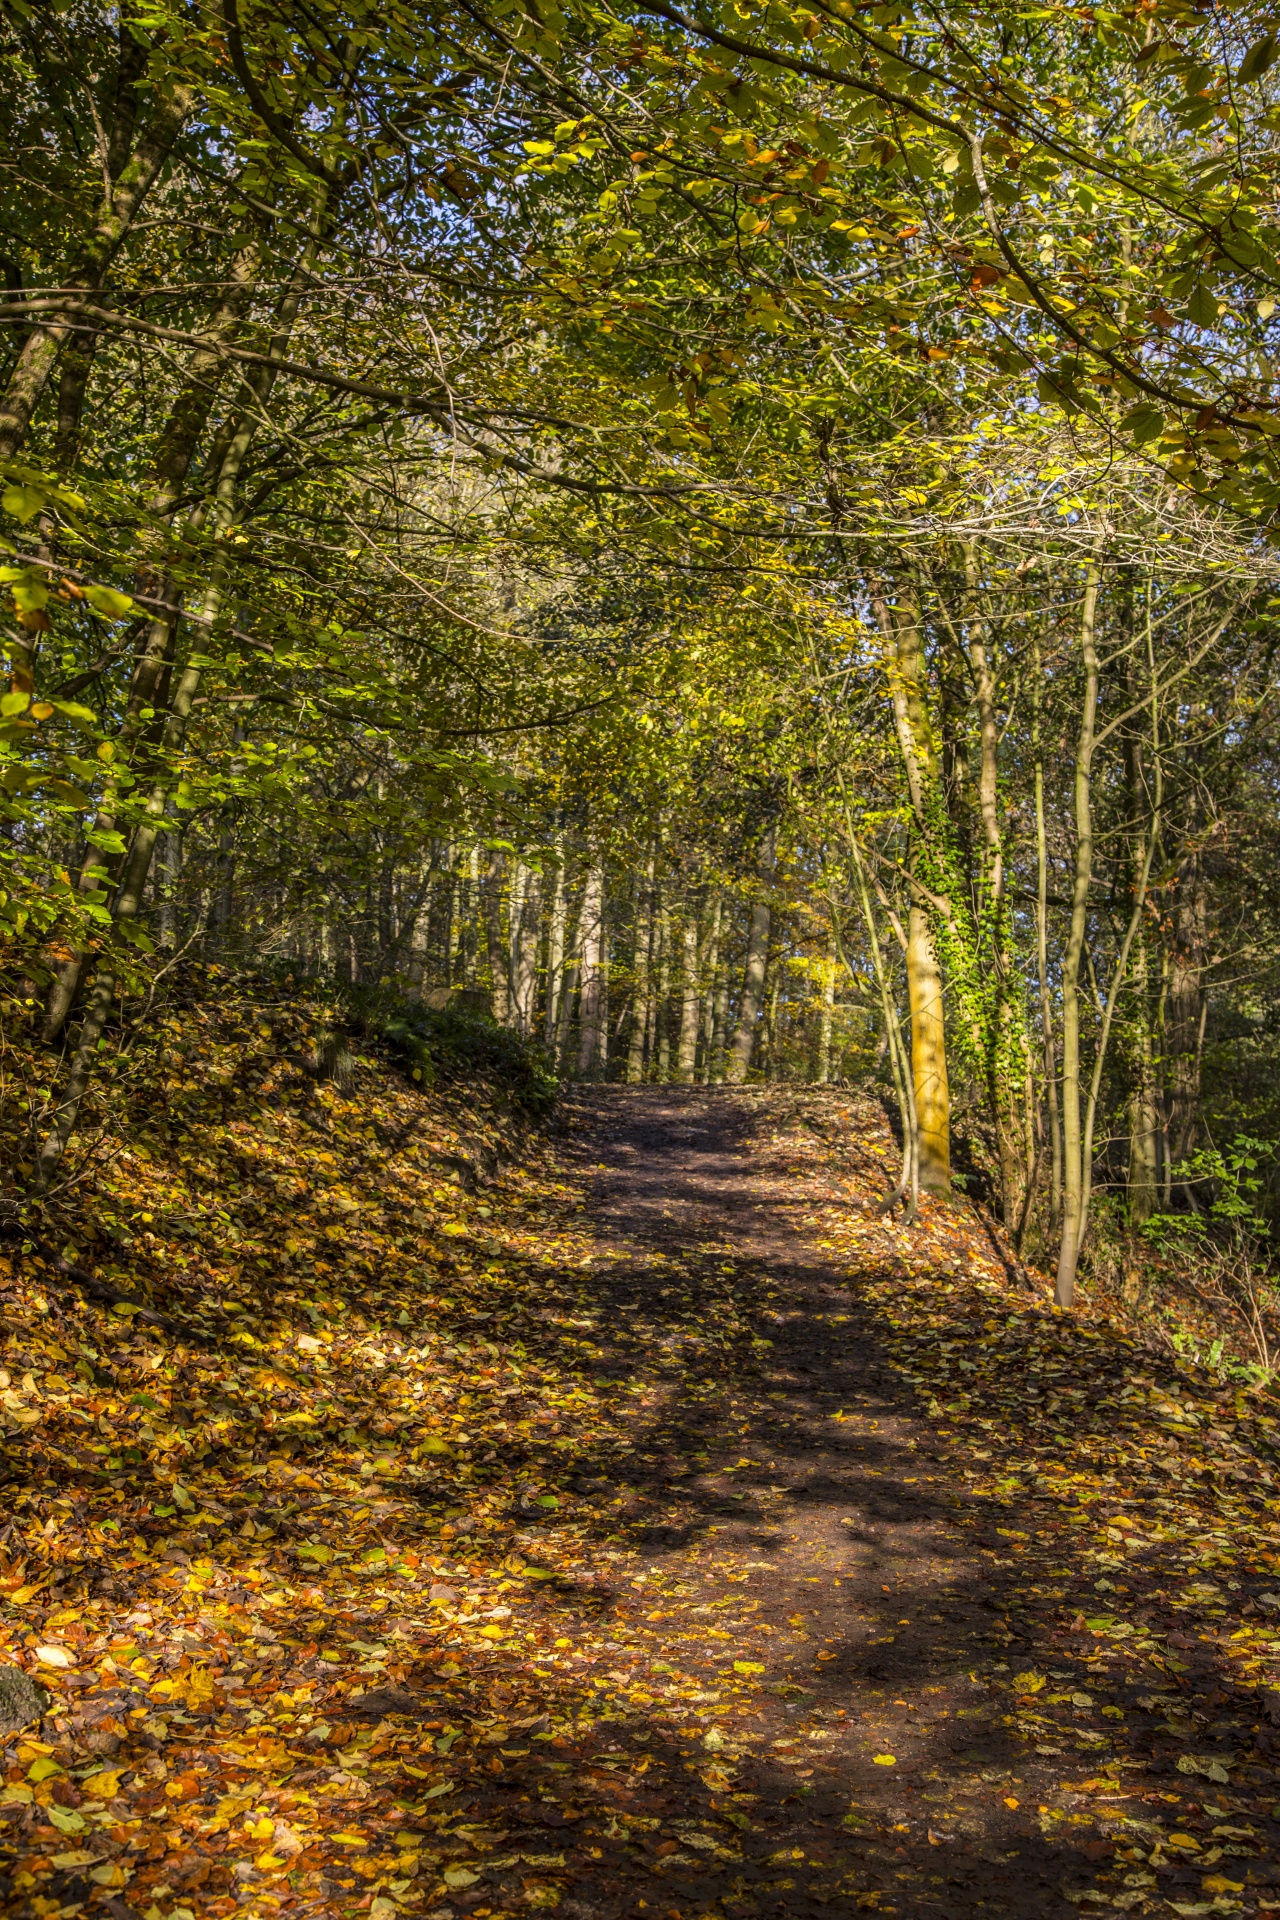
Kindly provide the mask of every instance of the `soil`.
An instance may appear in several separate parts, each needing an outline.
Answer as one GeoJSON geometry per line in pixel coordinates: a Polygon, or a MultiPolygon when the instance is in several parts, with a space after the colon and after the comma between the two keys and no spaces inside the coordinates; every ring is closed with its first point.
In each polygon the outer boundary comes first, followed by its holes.
{"type": "MultiPolygon", "coordinates": [[[[594,1330],[600,1370],[620,1378],[639,1363],[627,1329],[637,1312],[670,1331],[643,1359],[652,1387],[637,1407],[631,1465],[601,1478],[583,1461],[580,1490],[624,1494],[612,1551],[560,1607],[564,1665],[609,1684],[672,1675],[682,1712],[658,1692],[648,1712],[618,1690],[619,1712],[559,1763],[577,1775],[573,1802],[547,1817],[581,1841],[572,1891],[559,1905],[568,1916],[805,1914],[827,1908],[905,1915],[1066,1915],[1106,1841],[1074,1833],[1057,1786],[1061,1765],[1016,1741],[1006,1727],[1008,1662],[1042,1667],[1061,1656],[1024,1621],[1014,1655],[999,1583],[964,1524],[963,1493],[951,1456],[878,1352],[874,1328],[848,1281],[802,1233],[815,1190],[769,1156],[759,1099],[730,1090],[580,1089],[565,1117],[565,1160],[587,1191],[575,1228],[592,1236],[591,1264],[574,1276],[577,1306],[594,1330]],[[754,1330],[708,1349],[731,1304],[754,1330]]],[[[531,1777],[513,1761],[495,1799],[527,1791],[531,1777]]]]}

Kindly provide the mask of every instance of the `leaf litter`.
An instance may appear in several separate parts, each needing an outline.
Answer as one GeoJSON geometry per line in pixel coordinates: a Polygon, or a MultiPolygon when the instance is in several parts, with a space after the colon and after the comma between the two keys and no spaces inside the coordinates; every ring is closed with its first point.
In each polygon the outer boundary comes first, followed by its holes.
{"type": "Polygon", "coordinates": [[[308,1074],[319,1013],[293,1000],[270,1011],[228,990],[218,1013],[170,1033],[165,1056],[117,1107],[94,1181],[65,1209],[63,1262],[104,1282],[114,1306],[52,1271],[51,1247],[14,1244],[3,1259],[6,1510],[0,1566],[0,1669],[39,1688],[46,1712],[7,1733],[0,1817],[14,1910],[173,1920],[239,1913],[626,1914],[731,1915],[835,1905],[876,1912],[1265,1911],[1274,1885],[1272,1684],[1280,1641],[1267,1403],[1140,1349],[1122,1326],[1058,1316],[1004,1268],[975,1213],[931,1205],[910,1237],[873,1218],[884,1120],[846,1097],[604,1092],[568,1111],[562,1138],[532,1132],[484,1085],[425,1092],[368,1056],[345,1089],[308,1074]],[[725,1150],[720,1189],[700,1177],[698,1130],[725,1150]],[[739,1224],[742,1182],[760,1228],[739,1224]]]}

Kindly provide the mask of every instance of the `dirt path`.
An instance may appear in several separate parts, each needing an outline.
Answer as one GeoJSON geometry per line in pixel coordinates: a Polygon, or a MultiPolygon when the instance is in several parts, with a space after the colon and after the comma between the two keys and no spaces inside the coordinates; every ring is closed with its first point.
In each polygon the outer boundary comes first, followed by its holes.
{"type": "Polygon", "coordinates": [[[8,1523],[0,1563],[0,1677],[39,1680],[40,1728],[1,1712],[0,1905],[19,1919],[105,1913],[124,1920],[525,1920],[754,1920],[820,1910],[917,1916],[1280,1915],[1280,1408],[1239,1366],[1203,1364],[1090,1305],[1060,1316],[972,1207],[929,1202],[909,1233],[875,1215],[895,1149],[879,1106],[837,1090],[580,1089],[552,1139],[372,1084],[315,1119],[280,1107],[209,1139],[275,1171],[276,1200],[252,1203],[237,1160],[222,1191],[255,1231],[229,1266],[180,1268],[182,1241],[162,1243],[176,1283],[156,1303],[209,1329],[191,1344],[10,1273],[4,1370],[8,1523]]]}
{"type": "Polygon", "coordinates": [[[620,1487],[585,1472],[583,1494],[621,1493],[621,1535],[640,1552],[630,1579],[576,1626],[581,1661],[633,1683],[614,1752],[611,1800],[622,1813],[567,1906],[578,1914],[804,1913],[824,1905],[901,1914],[1068,1914],[1062,1890],[1088,1867],[1077,1847],[1041,1832],[1041,1777],[1054,1770],[1014,1745],[1002,1723],[1008,1695],[987,1684],[1008,1638],[988,1568],[951,1521],[962,1491],[931,1428],[905,1408],[846,1283],[786,1220],[810,1199],[747,1147],[760,1106],[730,1093],[655,1089],[581,1094],[570,1115],[568,1159],[591,1178],[585,1220],[595,1250],[577,1307],[603,1353],[596,1366],[617,1375],[642,1355],[658,1378],[636,1409],[632,1463],[620,1487]],[[656,1690],[651,1711],[637,1715],[634,1683],[646,1673],[656,1690]]]}

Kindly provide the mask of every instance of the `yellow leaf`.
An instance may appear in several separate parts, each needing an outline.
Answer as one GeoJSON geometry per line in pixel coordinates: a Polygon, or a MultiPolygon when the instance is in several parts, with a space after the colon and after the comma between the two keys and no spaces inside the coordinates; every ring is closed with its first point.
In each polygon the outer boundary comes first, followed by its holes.
{"type": "Polygon", "coordinates": [[[495,1624],[489,1624],[480,1629],[480,1637],[492,1640],[501,1640],[505,1635],[505,1631],[502,1627],[495,1624]]]}
{"type": "Polygon", "coordinates": [[[1244,1882],[1237,1882],[1220,1875],[1212,1875],[1203,1879],[1201,1884],[1204,1891],[1211,1893],[1224,1893],[1242,1891],[1244,1886],[1244,1882]]]}
{"type": "Polygon", "coordinates": [[[476,1884],[480,1876],[463,1867],[453,1867],[445,1870],[443,1877],[445,1884],[452,1889],[457,1890],[464,1889],[476,1884]]]}
{"type": "Polygon", "coordinates": [[[1047,1683],[1047,1679],[1045,1675],[1032,1671],[1026,1671],[1013,1676],[1012,1685],[1016,1691],[1026,1693],[1038,1692],[1044,1688],[1047,1683]]]}
{"type": "Polygon", "coordinates": [[[106,1887],[117,1888],[125,1886],[132,1875],[132,1869],[126,1869],[115,1863],[101,1865],[91,1870],[89,1877],[97,1884],[106,1887]]]}
{"type": "Polygon", "coordinates": [[[338,1832],[331,1836],[334,1841],[343,1845],[358,1848],[367,1847],[368,1841],[365,1836],[348,1832],[338,1832]]]}
{"type": "Polygon", "coordinates": [[[217,1802],[216,1813],[220,1819],[229,1821],[248,1807],[256,1796],[251,1792],[239,1792],[225,1796],[217,1802]]]}
{"type": "Polygon", "coordinates": [[[27,1772],[27,1778],[33,1782],[38,1783],[48,1778],[61,1774],[64,1770],[59,1763],[48,1757],[39,1757],[29,1768],[27,1772]]]}
{"type": "Polygon", "coordinates": [[[106,1770],[94,1775],[82,1783],[82,1792],[88,1798],[102,1802],[110,1801],[118,1795],[120,1785],[121,1770],[106,1770]]]}
{"type": "Polygon", "coordinates": [[[741,1660],[733,1662],[733,1670],[738,1673],[747,1674],[761,1673],[766,1670],[762,1663],[741,1660]]]}
{"type": "Polygon", "coordinates": [[[205,1668],[193,1668],[175,1684],[174,1695],[183,1699],[191,1706],[197,1709],[212,1703],[215,1697],[215,1685],[212,1675],[205,1668]]]}
{"type": "Polygon", "coordinates": [[[897,1764],[895,1756],[888,1754],[878,1754],[873,1756],[874,1764],[885,1766],[894,1766],[897,1764]]]}
{"type": "Polygon", "coordinates": [[[35,1652],[39,1663],[56,1668],[70,1668],[76,1664],[74,1656],[64,1648],[52,1645],[36,1646],[35,1652]]]}

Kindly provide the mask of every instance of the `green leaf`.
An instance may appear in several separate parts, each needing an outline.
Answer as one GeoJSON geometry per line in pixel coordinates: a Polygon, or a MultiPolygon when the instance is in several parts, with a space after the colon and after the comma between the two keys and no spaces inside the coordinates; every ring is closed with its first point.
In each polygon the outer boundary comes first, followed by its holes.
{"type": "Polygon", "coordinates": [[[32,700],[30,693],[15,690],[0,696],[0,718],[6,719],[25,712],[32,700]]]}
{"type": "Polygon", "coordinates": [[[99,613],[112,620],[118,620],[127,616],[136,607],[132,597],[107,587],[95,585],[85,588],[85,600],[99,613]]]}
{"type": "Polygon", "coordinates": [[[1237,78],[1243,83],[1251,83],[1259,79],[1273,63],[1277,51],[1276,35],[1272,31],[1252,45],[1243,58],[1237,71],[1237,78]]]}
{"type": "Polygon", "coordinates": [[[80,1834],[88,1831],[87,1821],[78,1813],[52,1802],[49,1806],[41,1809],[42,1815],[47,1818],[59,1832],[69,1835],[80,1834]]]}
{"type": "Polygon", "coordinates": [[[50,704],[65,718],[75,723],[90,726],[96,725],[97,718],[92,710],[74,701],[53,700],[50,704]]]}
{"type": "Polygon", "coordinates": [[[1191,293],[1186,310],[1188,316],[1197,327],[1208,329],[1217,323],[1219,303],[1216,292],[1204,282],[1200,282],[1191,293]]]}
{"type": "Polygon", "coordinates": [[[5,512],[10,514],[24,524],[30,521],[43,505],[47,497],[43,489],[27,485],[16,484],[6,487],[0,501],[5,512]]]}
{"type": "Polygon", "coordinates": [[[1134,407],[1120,422],[1121,429],[1130,434],[1136,445],[1144,445],[1159,438],[1165,428],[1165,417],[1159,409],[1149,404],[1134,407]]]}

